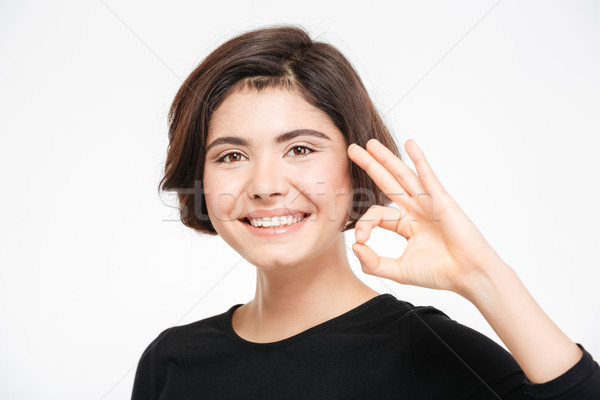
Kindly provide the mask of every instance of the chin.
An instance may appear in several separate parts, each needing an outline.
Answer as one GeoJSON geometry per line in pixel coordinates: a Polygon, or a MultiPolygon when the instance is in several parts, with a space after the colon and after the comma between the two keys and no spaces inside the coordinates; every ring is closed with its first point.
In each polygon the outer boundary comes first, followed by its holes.
{"type": "Polygon", "coordinates": [[[258,254],[254,254],[254,257],[248,261],[258,268],[264,271],[268,271],[283,270],[292,268],[302,263],[306,263],[308,260],[296,254],[279,255],[274,252],[269,252],[269,254],[262,255],[258,254]]]}

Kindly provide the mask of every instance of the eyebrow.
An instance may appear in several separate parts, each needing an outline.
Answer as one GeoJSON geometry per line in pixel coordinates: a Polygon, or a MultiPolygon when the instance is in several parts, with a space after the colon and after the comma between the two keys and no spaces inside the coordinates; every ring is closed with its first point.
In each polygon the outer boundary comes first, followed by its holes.
{"type": "MultiPolygon", "coordinates": [[[[327,135],[319,131],[314,130],[310,129],[296,129],[282,134],[273,139],[275,144],[280,144],[293,139],[300,136],[311,136],[327,140],[331,140],[327,135]]],[[[223,137],[220,137],[211,142],[207,147],[206,150],[207,153],[213,147],[217,145],[224,144],[229,144],[249,147],[250,143],[247,139],[237,136],[227,136],[223,137]]]]}

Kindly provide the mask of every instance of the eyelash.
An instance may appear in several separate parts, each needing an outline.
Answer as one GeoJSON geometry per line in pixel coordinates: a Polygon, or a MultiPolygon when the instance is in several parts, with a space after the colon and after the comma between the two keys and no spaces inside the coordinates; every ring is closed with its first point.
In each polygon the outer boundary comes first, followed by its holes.
{"type": "MultiPolygon", "coordinates": [[[[300,148],[306,149],[310,151],[310,152],[296,156],[296,158],[303,158],[316,151],[316,150],[308,146],[304,145],[295,145],[289,150],[291,151],[300,148]]],[[[225,161],[226,158],[231,155],[236,154],[240,155],[244,157],[245,157],[241,152],[236,150],[237,151],[231,151],[223,155],[216,160],[216,163],[234,163],[230,161],[229,162],[225,161]]]]}

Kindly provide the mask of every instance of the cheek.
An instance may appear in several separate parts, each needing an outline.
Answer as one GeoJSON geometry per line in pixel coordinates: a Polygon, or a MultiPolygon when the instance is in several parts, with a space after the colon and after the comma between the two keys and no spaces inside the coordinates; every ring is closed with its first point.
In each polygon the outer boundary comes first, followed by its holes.
{"type": "Polygon", "coordinates": [[[209,175],[205,175],[204,186],[207,211],[213,225],[220,223],[238,219],[242,214],[242,205],[239,200],[240,192],[236,187],[226,183],[228,179],[221,178],[209,175]]]}
{"type": "Polygon", "coordinates": [[[335,177],[336,179],[334,184],[335,202],[335,209],[331,213],[336,215],[337,219],[344,223],[347,221],[351,208],[353,200],[353,189],[352,180],[349,168],[339,169],[338,173],[335,177]]]}
{"type": "Polygon", "coordinates": [[[349,212],[352,201],[352,183],[348,163],[344,160],[332,160],[329,162],[321,164],[312,168],[307,168],[302,171],[302,191],[307,194],[318,209],[320,214],[332,221],[343,220],[349,212]]]}

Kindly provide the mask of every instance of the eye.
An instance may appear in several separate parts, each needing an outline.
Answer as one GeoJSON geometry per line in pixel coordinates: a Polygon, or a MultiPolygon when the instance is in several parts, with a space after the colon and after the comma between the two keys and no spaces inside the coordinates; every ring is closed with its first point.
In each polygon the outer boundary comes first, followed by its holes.
{"type": "Polygon", "coordinates": [[[315,150],[307,146],[299,145],[292,147],[288,153],[292,152],[294,156],[299,157],[304,157],[311,153],[315,151],[315,150]]]}
{"type": "Polygon", "coordinates": [[[216,160],[217,163],[231,163],[239,161],[241,161],[241,157],[246,157],[241,153],[237,151],[232,151],[230,152],[225,154],[216,160]]]}

